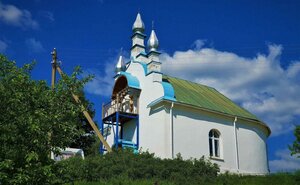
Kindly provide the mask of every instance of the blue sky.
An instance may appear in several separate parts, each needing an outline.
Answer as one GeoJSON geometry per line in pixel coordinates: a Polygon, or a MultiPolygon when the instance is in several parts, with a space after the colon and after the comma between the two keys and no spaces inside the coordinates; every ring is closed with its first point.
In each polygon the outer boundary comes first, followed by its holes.
{"type": "Polygon", "coordinates": [[[150,34],[153,20],[155,30],[159,40],[164,73],[212,86],[255,114],[269,125],[272,130],[272,135],[268,141],[270,167],[272,171],[290,171],[300,168],[300,161],[289,156],[287,145],[292,143],[294,125],[299,124],[300,112],[300,44],[299,1],[293,0],[238,1],[232,0],[216,1],[212,0],[158,1],[117,0],[63,1],[46,1],[38,0],[32,1],[0,0],[0,51],[21,65],[36,59],[37,63],[32,75],[34,79],[40,79],[50,81],[51,74],[50,53],[55,46],[58,51],[58,56],[64,71],[70,73],[75,66],[79,65],[88,73],[96,74],[95,80],[86,86],[87,97],[93,102],[98,113],[95,119],[100,122],[101,103],[109,100],[110,91],[113,81],[113,68],[120,53],[129,58],[131,29],[137,13],[139,11],[146,26],[146,35],[150,34]]]}

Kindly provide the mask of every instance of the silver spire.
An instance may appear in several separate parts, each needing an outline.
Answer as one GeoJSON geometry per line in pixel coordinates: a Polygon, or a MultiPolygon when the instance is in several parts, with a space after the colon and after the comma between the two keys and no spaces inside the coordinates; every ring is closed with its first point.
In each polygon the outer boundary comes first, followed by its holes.
{"type": "Polygon", "coordinates": [[[159,46],[159,42],[157,38],[154,29],[153,31],[152,29],[151,34],[149,38],[148,43],[147,42],[149,49],[150,47],[150,51],[155,51],[157,50],[159,46]]]}
{"type": "Polygon", "coordinates": [[[144,32],[145,28],[143,21],[142,21],[140,13],[138,13],[135,21],[132,28],[133,31],[140,31],[142,33],[144,32]]]}
{"type": "Polygon", "coordinates": [[[124,61],[122,55],[120,55],[119,59],[115,67],[115,72],[117,73],[123,71],[125,71],[125,66],[124,61]]]}

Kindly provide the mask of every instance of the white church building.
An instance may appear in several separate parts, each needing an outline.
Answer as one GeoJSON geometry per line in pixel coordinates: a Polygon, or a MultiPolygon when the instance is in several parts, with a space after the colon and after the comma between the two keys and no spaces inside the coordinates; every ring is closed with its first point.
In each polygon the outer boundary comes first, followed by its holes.
{"type": "MultiPolygon", "coordinates": [[[[139,13],[132,27],[132,35],[131,60],[125,64],[121,56],[116,66],[116,72],[114,85],[111,96],[111,101],[103,105],[102,110],[102,133],[112,147],[129,147],[144,151],[148,151],[162,158],[174,158],[179,152],[184,159],[205,157],[220,166],[221,171],[248,174],[265,174],[269,172],[266,141],[271,132],[269,127],[255,116],[226,97],[212,87],[165,75],[161,71],[161,63],[159,59],[160,52],[158,50],[159,43],[154,30],[152,30],[146,48],[143,41],[146,37],[144,24],[139,13]]],[[[105,153],[105,148],[101,145],[101,151],[105,153]]]]}

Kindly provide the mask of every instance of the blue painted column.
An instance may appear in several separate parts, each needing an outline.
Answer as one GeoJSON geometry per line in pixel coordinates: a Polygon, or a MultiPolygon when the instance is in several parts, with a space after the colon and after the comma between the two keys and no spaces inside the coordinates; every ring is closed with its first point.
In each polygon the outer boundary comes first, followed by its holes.
{"type": "Polygon", "coordinates": [[[123,139],[123,135],[124,129],[122,124],[120,124],[120,139],[122,140],[123,139]]]}
{"type": "Polygon", "coordinates": [[[137,146],[137,151],[139,148],[139,116],[137,116],[136,120],[137,118],[136,122],[137,132],[137,138],[136,136],[137,142],[136,140],[137,146]]]}
{"type": "Polygon", "coordinates": [[[119,133],[119,112],[116,112],[116,131],[115,135],[116,133],[115,138],[115,145],[116,149],[118,149],[118,145],[119,133]]]}
{"type": "MultiPolygon", "coordinates": [[[[104,143],[100,142],[100,154],[103,154],[104,152],[103,144],[104,143]]],[[[101,133],[103,137],[104,129],[104,123],[102,119],[101,124],[101,133]]]]}

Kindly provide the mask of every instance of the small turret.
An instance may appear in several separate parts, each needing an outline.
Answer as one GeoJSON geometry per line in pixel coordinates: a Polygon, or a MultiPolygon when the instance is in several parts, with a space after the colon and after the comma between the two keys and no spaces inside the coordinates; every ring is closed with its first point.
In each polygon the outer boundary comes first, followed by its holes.
{"type": "Polygon", "coordinates": [[[156,35],[154,30],[152,30],[151,33],[150,37],[147,44],[148,44],[149,50],[151,51],[155,51],[157,50],[159,46],[159,42],[156,35]]]}
{"type": "Polygon", "coordinates": [[[125,71],[125,65],[122,55],[120,55],[119,59],[115,67],[115,72],[118,73],[122,71],[125,71]]]}
{"type": "Polygon", "coordinates": [[[142,21],[140,13],[138,13],[135,21],[132,28],[133,32],[138,32],[143,33],[145,29],[145,27],[143,21],[142,21]]]}
{"type": "Polygon", "coordinates": [[[149,62],[147,65],[148,71],[148,73],[153,72],[161,72],[161,62],[159,60],[160,51],[159,53],[157,50],[159,46],[159,42],[156,35],[154,30],[152,29],[150,37],[147,44],[149,48],[148,56],[149,62]]]}
{"type": "Polygon", "coordinates": [[[132,38],[131,56],[131,59],[136,60],[140,57],[139,56],[143,58],[144,60],[144,58],[142,57],[146,55],[145,50],[144,40],[146,37],[146,35],[144,33],[145,27],[143,21],[142,21],[140,13],[138,13],[135,21],[132,28],[133,34],[131,38],[132,38]]]}

